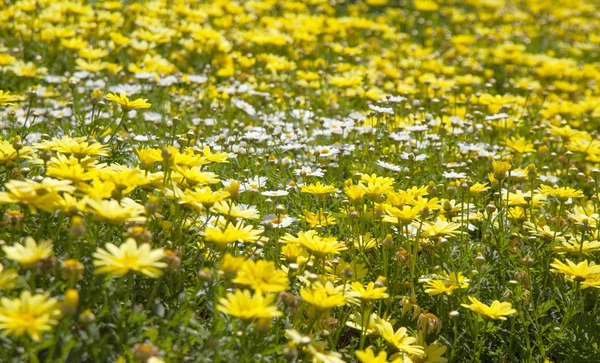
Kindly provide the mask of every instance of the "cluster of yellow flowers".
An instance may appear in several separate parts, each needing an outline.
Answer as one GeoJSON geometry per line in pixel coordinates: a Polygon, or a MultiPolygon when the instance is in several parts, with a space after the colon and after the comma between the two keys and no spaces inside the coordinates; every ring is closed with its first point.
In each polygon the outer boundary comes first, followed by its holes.
{"type": "Polygon", "coordinates": [[[152,362],[179,361],[397,362],[434,363],[470,361],[595,361],[600,355],[598,296],[600,285],[600,199],[600,70],[599,5],[592,1],[318,0],[117,1],[21,0],[0,4],[0,254],[0,360],[152,362]]]}

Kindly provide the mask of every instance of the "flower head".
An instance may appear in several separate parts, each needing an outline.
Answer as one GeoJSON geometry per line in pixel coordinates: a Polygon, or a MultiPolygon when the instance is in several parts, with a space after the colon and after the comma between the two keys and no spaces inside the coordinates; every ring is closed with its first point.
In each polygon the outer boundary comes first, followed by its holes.
{"type": "Polygon", "coordinates": [[[498,320],[506,320],[506,316],[512,315],[518,312],[514,309],[513,309],[511,304],[507,302],[499,302],[498,300],[494,300],[491,305],[488,306],[477,299],[471,296],[467,297],[471,303],[470,305],[466,304],[461,304],[461,306],[486,317],[491,319],[498,320]]]}
{"type": "Polygon", "coordinates": [[[107,99],[116,103],[120,105],[123,110],[142,109],[150,108],[151,104],[147,102],[147,99],[142,99],[130,100],[125,94],[121,93],[118,95],[115,93],[111,93],[107,95],[107,99]]]}
{"type": "Polygon", "coordinates": [[[28,268],[35,266],[38,262],[50,257],[53,253],[53,245],[52,241],[42,241],[38,244],[32,237],[26,237],[24,245],[18,244],[11,246],[5,246],[2,248],[8,259],[19,262],[23,267],[28,268]]]}
{"type": "Polygon", "coordinates": [[[94,266],[96,266],[96,273],[101,274],[109,274],[115,276],[121,276],[126,274],[131,271],[136,271],[153,278],[159,277],[163,273],[161,269],[166,267],[167,263],[160,261],[166,256],[162,248],[153,250],[149,244],[143,242],[139,247],[133,238],[128,238],[126,242],[119,247],[111,243],[106,244],[106,250],[98,248],[94,254],[94,266]]]}
{"type": "Polygon", "coordinates": [[[217,307],[218,311],[234,316],[243,320],[262,319],[264,318],[269,319],[282,316],[283,315],[273,304],[276,295],[264,295],[258,291],[253,294],[248,290],[237,291],[228,293],[226,297],[221,299],[217,307]]]}
{"type": "Polygon", "coordinates": [[[271,261],[260,260],[256,262],[248,259],[241,267],[234,282],[239,284],[248,286],[258,292],[278,292],[288,289],[288,279],[285,272],[275,268],[275,264],[271,261]]]}
{"type": "Polygon", "coordinates": [[[57,300],[49,297],[47,294],[39,294],[33,295],[28,291],[23,291],[19,298],[10,299],[3,297],[0,301],[0,330],[2,330],[8,335],[13,335],[18,337],[26,334],[35,341],[40,340],[41,336],[44,332],[50,331],[52,326],[58,323],[57,318],[60,314],[59,304],[57,300]]]}
{"type": "Polygon", "coordinates": [[[316,182],[318,183],[307,185],[305,185],[301,186],[301,192],[303,193],[307,193],[316,195],[320,197],[322,197],[328,194],[333,193],[338,191],[338,190],[335,186],[331,185],[325,185],[320,182],[316,182]]]}

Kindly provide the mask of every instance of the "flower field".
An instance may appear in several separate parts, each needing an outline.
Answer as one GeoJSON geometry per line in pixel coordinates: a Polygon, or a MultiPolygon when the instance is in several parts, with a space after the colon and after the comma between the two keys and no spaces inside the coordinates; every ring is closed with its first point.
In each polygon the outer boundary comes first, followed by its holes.
{"type": "Polygon", "coordinates": [[[523,362],[600,362],[600,187],[600,3],[589,0],[268,0],[208,1],[4,0],[0,5],[0,362],[360,362],[364,363],[523,362]]]}

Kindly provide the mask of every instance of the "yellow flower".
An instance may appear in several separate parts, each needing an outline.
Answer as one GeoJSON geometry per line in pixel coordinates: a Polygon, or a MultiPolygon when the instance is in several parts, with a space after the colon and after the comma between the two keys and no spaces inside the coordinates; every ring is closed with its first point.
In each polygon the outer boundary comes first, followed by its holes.
{"type": "Polygon", "coordinates": [[[5,246],[2,248],[8,259],[16,261],[26,268],[34,267],[38,262],[50,257],[53,253],[53,245],[51,241],[43,241],[38,244],[36,242],[32,237],[26,237],[24,245],[18,244],[14,246],[5,246]]]}
{"type": "Polygon", "coordinates": [[[406,327],[401,327],[395,332],[391,323],[382,319],[376,323],[375,328],[378,335],[379,335],[392,346],[403,353],[414,355],[420,357],[424,355],[423,347],[416,345],[417,339],[408,335],[406,327]]]}
{"type": "Polygon", "coordinates": [[[241,285],[245,285],[253,289],[258,292],[276,292],[283,291],[288,289],[288,279],[285,272],[275,268],[275,264],[271,261],[260,260],[256,262],[248,259],[242,266],[235,279],[233,282],[241,285]]]}
{"type": "Polygon", "coordinates": [[[269,319],[282,316],[283,314],[279,311],[278,311],[276,306],[272,305],[275,299],[275,295],[264,295],[258,291],[253,294],[253,296],[249,290],[238,290],[233,293],[228,293],[225,298],[220,299],[219,304],[217,307],[218,311],[234,316],[243,320],[262,319],[269,319]]]}
{"type": "Polygon", "coordinates": [[[360,313],[354,313],[349,315],[349,319],[346,323],[346,326],[360,331],[364,331],[368,335],[377,334],[376,326],[381,323],[379,321],[384,320],[375,313],[371,313],[370,316],[366,315],[364,316],[360,313]],[[364,325],[369,324],[366,326],[364,325]]]}
{"type": "Polygon", "coordinates": [[[114,164],[109,167],[102,170],[101,175],[105,182],[112,182],[120,193],[121,197],[126,195],[135,189],[136,187],[145,185],[151,182],[139,168],[130,168],[123,166],[114,164]]]}
{"type": "Polygon", "coordinates": [[[335,307],[343,306],[347,303],[347,299],[344,293],[343,286],[336,288],[329,282],[324,285],[319,282],[313,283],[311,287],[302,288],[299,295],[302,297],[303,301],[307,303],[317,310],[321,311],[325,311],[335,307]]]}
{"type": "Polygon", "coordinates": [[[30,205],[33,209],[33,206],[40,206],[57,200],[61,198],[59,193],[72,193],[75,189],[69,180],[58,180],[51,178],[44,178],[40,183],[32,180],[11,180],[4,185],[8,192],[0,192],[0,204],[5,203],[20,203],[30,205]]]}
{"type": "Polygon", "coordinates": [[[568,279],[578,281],[588,280],[587,279],[596,275],[600,275],[600,265],[597,265],[593,262],[589,262],[586,260],[580,262],[576,264],[568,259],[566,260],[566,264],[557,259],[555,259],[553,263],[549,266],[554,267],[549,270],[555,273],[560,273],[565,274],[568,279]]]}
{"type": "Polygon", "coordinates": [[[299,232],[297,237],[295,237],[290,234],[286,234],[282,239],[283,242],[288,243],[292,243],[300,245],[319,257],[323,257],[330,254],[336,254],[347,249],[343,243],[339,242],[333,237],[320,237],[315,230],[310,230],[305,232],[299,232]]]}
{"type": "Polygon", "coordinates": [[[442,294],[451,295],[453,291],[459,288],[466,289],[469,285],[470,280],[463,276],[459,271],[458,274],[454,272],[448,274],[445,272],[443,272],[439,275],[433,275],[423,278],[419,279],[419,282],[425,283],[426,287],[425,292],[431,295],[435,295],[442,294]]]}
{"type": "Polygon", "coordinates": [[[476,183],[469,187],[469,193],[474,194],[484,193],[485,192],[489,190],[488,183],[476,183]]]}
{"type": "Polygon", "coordinates": [[[224,152],[219,152],[213,153],[208,145],[203,148],[203,154],[202,159],[204,164],[212,162],[221,163],[228,163],[228,153],[224,152]]]}
{"type": "Polygon", "coordinates": [[[219,183],[220,181],[217,174],[210,172],[203,172],[198,167],[175,166],[173,169],[183,177],[189,187],[202,186],[202,185],[219,183]]]}
{"type": "Polygon", "coordinates": [[[486,305],[475,298],[471,296],[467,297],[471,303],[471,305],[465,304],[461,304],[461,306],[486,317],[497,320],[498,319],[502,320],[506,320],[505,316],[514,315],[517,311],[513,309],[511,304],[507,302],[499,302],[498,300],[494,300],[490,306],[486,305]]]}
{"type": "Polygon", "coordinates": [[[98,248],[93,255],[95,259],[93,263],[96,268],[96,273],[101,274],[107,273],[116,276],[121,276],[126,274],[130,271],[136,271],[153,278],[156,278],[162,275],[161,269],[168,265],[164,262],[160,261],[166,256],[162,248],[152,250],[150,245],[146,243],[141,244],[139,247],[133,238],[128,238],[125,243],[118,247],[110,242],[106,246],[106,250],[98,248]]]}
{"type": "MultiPolygon", "coordinates": [[[[362,363],[388,363],[387,357],[387,353],[382,349],[376,356],[374,352],[369,347],[363,351],[359,350],[355,351],[355,354],[362,363]]],[[[390,361],[392,363],[400,363],[403,361],[401,357],[390,361]]]]}
{"type": "Polygon", "coordinates": [[[10,106],[14,105],[14,102],[18,101],[19,97],[15,95],[11,95],[9,91],[6,91],[0,90],[0,106],[10,106]]]}
{"type": "Polygon", "coordinates": [[[306,349],[312,357],[312,363],[345,363],[346,361],[342,359],[342,355],[336,351],[330,351],[324,350],[327,348],[327,344],[323,342],[314,340],[309,336],[303,336],[297,331],[292,329],[288,329],[285,331],[287,336],[290,340],[288,344],[291,346],[301,346],[303,350],[306,349]]]}
{"type": "Polygon", "coordinates": [[[219,267],[219,273],[223,275],[225,279],[232,279],[236,277],[238,272],[242,266],[245,262],[244,257],[236,256],[231,255],[230,253],[225,254],[221,263],[219,267]]]}
{"type": "Polygon", "coordinates": [[[371,197],[375,199],[384,194],[388,194],[394,191],[393,184],[395,180],[393,178],[376,176],[375,174],[370,175],[366,174],[362,174],[360,184],[365,190],[366,194],[371,197]]]}
{"type": "Polygon", "coordinates": [[[318,182],[315,184],[305,185],[301,186],[301,192],[304,193],[308,193],[316,195],[320,197],[324,197],[327,194],[333,193],[338,191],[339,190],[332,185],[325,185],[320,182],[318,182]]]}
{"type": "Polygon", "coordinates": [[[118,95],[115,93],[111,93],[107,95],[107,99],[116,103],[120,105],[123,110],[139,109],[143,109],[150,108],[151,104],[147,102],[147,99],[138,99],[131,101],[126,95],[122,93],[118,95]]]}
{"type": "Polygon", "coordinates": [[[264,230],[254,229],[252,225],[245,226],[243,222],[239,221],[236,225],[230,224],[223,230],[216,227],[206,227],[204,231],[204,241],[215,243],[219,249],[225,248],[229,244],[236,242],[240,242],[255,243],[260,237],[264,230]]]}
{"type": "Polygon", "coordinates": [[[233,203],[229,203],[224,201],[222,202],[215,203],[211,209],[212,212],[215,213],[233,218],[238,218],[250,220],[255,220],[259,218],[259,213],[257,209],[252,206],[250,207],[246,205],[240,205],[233,203]]]}
{"type": "Polygon", "coordinates": [[[363,301],[367,301],[381,299],[386,299],[390,296],[386,293],[387,287],[375,287],[374,282],[369,282],[366,288],[359,282],[353,282],[351,285],[351,290],[356,294],[359,299],[363,301]]]}
{"type": "Polygon", "coordinates": [[[439,7],[438,3],[432,0],[415,0],[414,3],[415,9],[425,12],[433,12],[438,11],[439,7]]]}
{"type": "Polygon", "coordinates": [[[123,198],[120,202],[115,200],[93,200],[91,199],[87,201],[87,211],[95,214],[95,220],[105,221],[114,224],[122,224],[127,221],[135,221],[142,222],[146,220],[143,214],[145,211],[144,207],[129,198],[123,198]]]}
{"type": "Polygon", "coordinates": [[[449,235],[451,236],[457,234],[457,230],[460,228],[460,224],[452,222],[449,222],[443,219],[438,217],[434,223],[427,222],[422,225],[423,235],[429,237],[449,235]]]}
{"type": "Polygon", "coordinates": [[[11,64],[10,68],[14,74],[20,77],[26,77],[31,78],[47,74],[47,67],[42,67],[38,68],[35,63],[31,62],[25,62],[21,60],[11,64]]]}
{"type": "Polygon", "coordinates": [[[580,253],[586,255],[591,252],[594,252],[600,250],[600,241],[584,241],[582,246],[580,242],[574,239],[567,241],[563,239],[562,241],[557,241],[558,243],[552,247],[553,251],[554,251],[560,254],[569,253],[574,254],[578,254],[580,253]]]}
{"type": "Polygon", "coordinates": [[[356,203],[362,200],[367,191],[363,185],[351,185],[349,186],[344,188],[344,192],[352,202],[356,203]]]}
{"type": "Polygon", "coordinates": [[[417,345],[424,346],[424,355],[420,357],[414,355],[410,357],[413,363],[445,363],[449,360],[443,357],[442,357],[448,348],[443,344],[436,341],[428,345],[425,341],[425,334],[419,334],[417,341],[417,345]]]}
{"type": "Polygon", "coordinates": [[[17,337],[27,334],[35,341],[39,341],[43,333],[51,330],[52,325],[56,325],[59,322],[55,319],[60,315],[59,304],[57,300],[48,297],[48,294],[37,294],[32,296],[29,291],[23,291],[19,298],[11,299],[4,297],[0,300],[0,330],[4,330],[6,335],[13,335],[17,337]]]}
{"type": "Polygon", "coordinates": [[[312,228],[319,226],[325,227],[335,225],[336,219],[331,213],[324,212],[321,207],[317,213],[313,213],[307,210],[304,210],[302,220],[308,224],[312,228]]]}
{"type": "Polygon", "coordinates": [[[69,136],[63,136],[61,139],[55,138],[51,140],[48,140],[33,144],[33,147],[38,150],[55,151],[66,154],[72,154],[75,158],[80,159],[86,156],[98,156],[96,155],[104,156],[108,155],[108,147],[97,142],[90,142],[84,137],[79,137],[73,138],[69,136]]]}
{"type": "Polygon", "coordinates": [[[208,208],[212,207],[216,203],[223,201],[229,197],[229,193],[223,190],[219,190],[214,192],[208,186],[203,188],[189,189],[185,190],[184,194],[180,198],[178,202],[181,204],[186,204],[195,205],[199,204],[201,207],[208,208]]]}
{"type": "Polygon", "coordinates": [[[535,152],[534,145],[527,139],[523,137],[513,137],[506,140],[506,146],[512,149],[518,153],[522,153],[535,152]]]}
{"type": "Polygon", "coordinates": [[[507,174],[506,173],[511,169],[511,165],[509,162],[503,161],[493,161],[492,164],[493,174],[494,178],[500,181],[506,178],[507,174]]]}
{"type": "Polygon", "coordinates": [[[397,224],[406,225],[412,222],[419,214],[422,208],[418,206],[412,207],[405,205],[401,209],[396,207],[388,206],[385,210],[388,215],[384,215],[382,219],[383,222],[397,224]]]}
{"type": "Polygon", "coordinates": [[[13,288],[16,284],[17,280],[19,277],[18,273],[14,270],[8,270],[4,271],[4,267],[0,262],[0,290],[9,290],[13,288]]]}
{"type": "Polygon", "coordinates": [[[575,189],[568,187],[553,187],[546,185],[541,185],[538,192],[543,195],[549,195],[554,196],[560,200],[565,200],[571,198],[580,198],[584,197],[583,191],[575,189]]]}
{"type": "Polygon", "coordinates": [[[14,146],[14,144],[5,140],[0,140],[0,165],[6,165],[7,163],[12,162],[19,159],[19,158],[24,159],[31,159],[30,155],[32,151],[30,147],[24,146],[17,151],[14,146]]]}
{"type": "Polygon", "coordinates": [[[82,160],[73,157],[67,158],[64,154],[60,154],[48,161],[46,175],[60,179],[67,179],[76,184],[79,182],[94,179],[97,174],[94,163],[86,163],[82,160]]]}
{"type": "Polygon", "coordinates": [[[136,152],[140,161],[142,168],[147,169],[151,168],[155,164],[153,163],[159,162],[163,160],[160,150],[156,149],[149,148],[147,149],[137,149],[136,152]]]}
{"type": "Polygon", "coordinates": [[[66,315],[73,315],[76,311],[79,304],[79,294],[78,290],[74,289],[68,289],[65,294],[64,299],[60,307],[61,311],[66,315]]]}

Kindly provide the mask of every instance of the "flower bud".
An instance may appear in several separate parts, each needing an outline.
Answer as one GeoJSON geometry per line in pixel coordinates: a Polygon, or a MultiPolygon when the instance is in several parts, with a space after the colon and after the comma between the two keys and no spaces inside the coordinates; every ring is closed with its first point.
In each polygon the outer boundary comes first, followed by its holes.
{"type": "Polygon", "coordinates": [[[523,265],[528,267],[531,266],[533,264],[533,260],[530,256],[526,256],[521,259],[522,266],[523,265]]]}
{"type": "Polygon", "coordinates": [[[158,353],[158,348],[155,346],[151,344],[147,343],[141,343],[143,344],[137,343],[139,344],[135,344],[133,349],[134,351],[134,356],[138,359],[144,361],[145,361],[152,357],[157,355],[158,353]]]}
{"type": "Polygon", "coordinates": [[[275,212],[278,214],[282,215],[286,213],[286,207],[284,205],[280,204],[275,207],[275,212]]]}
{"type": "Polygon", "coordinates": [[[474,264],[478,266],[485,264],[486,260],[484,256],[480,253],[478,253],[478,254],[474,259],[474,264]]]}
{"type": "Polygon", "coordinates": [[[83,279],[84,267],[82,263],[77,260],[73,259],[68,259],[61,264],[61,275],[64,280],[68,280],[75,279],[79,280],[83,279]]]}
{"type": "Polygon", "coordinates": [[[75,289],[68,289],[66,293],[63,301],[60,308],[64,315],[71,315],[75,314],[79,304],[79,292],[75,289]]]}
{"type": "Polygon", "coordinates": [[[264,334],[268,332],[269,331],[270,323],[270,319],[268,318],[261,318],[257,320],[256,324],[256,328],[259,333],[264,334]]]}
{"type": "Polygon", "coordinates": [[[167,268],[166,269],[171,272],[178,270],[181,265],[181,259],[174,251],[167,249],[164,250],[165,256],[162,260],[167,264],[167,268]]]}
{"type": "Polygon", "coordinates": [[[430,334],[432,333],[436,335],[440,333],[442,326],[442,321],[435,315],[431,313],[420,313],[417,324],[419,330],[426,334],[430,334]]]}
{"type": "Polygon", "coordinates": [[[85,233],[86,230],[84,225],[83,220],[80,216],[75,216],[71,218],[71,222],[70,235],[74,238],[82,237],[85,233]]]}
{"type": "Polygon", "coordinates": [[[233,200],[237,200],[239,197],[240,184],[239,181],[235,181],[234,179],[225,189],[225,191],[226,191],[230,194],[230,198],[233,200]]]}
{"type": "Polygon", "coordinates": [[[79,316],[79,321],[83,323],[84,324],[90,324],[94,322],[96,318],[95,314],[89,309],[84,310],[79,316]]]}
{"type": "Polygon", "coordinates": [[[394,244],[393,239],[391,235],[392,234],[387,234],[385,238],[382,241],[382,246],[385,248],[392,248],[394,244]]]}
{"type": "Polygon", "coordinates": [[[92,98],[96,99],[97,100],[101,99],[103,97],[104,93],[102,90],[96,89],[92,92],[92,98]]]}

